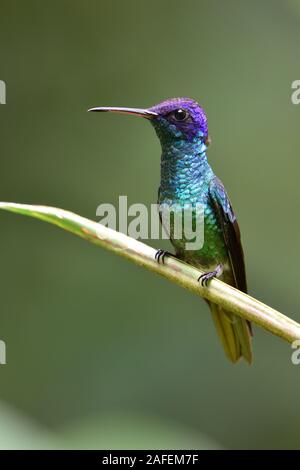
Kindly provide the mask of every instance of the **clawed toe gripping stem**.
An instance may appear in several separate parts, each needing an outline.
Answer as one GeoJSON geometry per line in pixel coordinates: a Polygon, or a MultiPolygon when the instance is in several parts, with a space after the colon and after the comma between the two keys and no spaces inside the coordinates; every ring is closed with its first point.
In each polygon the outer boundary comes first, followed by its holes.
{"type": "Polygon", "coordinates": [[[173,254],[167,251],[160,249],[156,252],[155,257],[155,258],[159,265],[160,264],[164,264],[165,257],[169,256],[172,257],[176,258],[173,254]]]}
{"type": "Polygon", "coordinates": [[[223,271],[223,267],[220,263],[216,268],[215,270],[207,272],[203,274],[198,278],[198,282],[201,282],[201,285],[206,287],[208,286],[208,282],[215,277],[219,277],[222,273],[223,271]]]}

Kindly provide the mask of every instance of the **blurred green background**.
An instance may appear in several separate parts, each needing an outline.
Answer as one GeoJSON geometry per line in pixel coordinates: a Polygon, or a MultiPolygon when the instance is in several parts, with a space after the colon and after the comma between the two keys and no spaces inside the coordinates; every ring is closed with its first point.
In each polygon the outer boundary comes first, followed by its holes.
{"type": "MultiPolygon", "coordinates": [[[[241,225],[250,293],[300,322],[299,301],[299,127],[300,107],[291,104],[291,82],[299,78],[300,1],[185,0],[70,1],[1,0],[0,37],[0,79],[7,83],[7,104],[0,106],[1,169],[0,176],[1,200],[60,206],[96,220],[96,207],[103,202],[117,203],[119,195],[127,194],[129,202],[156,202],[159,174],[160,148],[151,126],[143,120],[122,116],[87,114],[85,109],[97,105],[150,106],[168,97],[187,96],[197,99],[207,111],[212,145],[207,155],[215,171],[226,185],[241,225]]],[[[205,302],[169,282],[50,225],[12,214],[0,213],[1,302],[0,337],[7,345],[7,365],[0,366],[0,448],[152,448],[300,448],[300,366],[292,365],[290,345],[255,327],[254,366],[228,364],[221,348],[205,302]]]]}

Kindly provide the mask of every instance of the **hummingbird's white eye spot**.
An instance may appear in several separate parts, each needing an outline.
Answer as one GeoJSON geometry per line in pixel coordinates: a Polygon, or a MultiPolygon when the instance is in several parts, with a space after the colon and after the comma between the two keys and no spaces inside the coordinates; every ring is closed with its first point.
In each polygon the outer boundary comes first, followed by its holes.
{"type": "Polygon", "coordinates": [[[181,108],[177,109],[173,112],[173,115],[176,121],[186,121],[188,119],[189,115],[187,111],[181,108]]]}

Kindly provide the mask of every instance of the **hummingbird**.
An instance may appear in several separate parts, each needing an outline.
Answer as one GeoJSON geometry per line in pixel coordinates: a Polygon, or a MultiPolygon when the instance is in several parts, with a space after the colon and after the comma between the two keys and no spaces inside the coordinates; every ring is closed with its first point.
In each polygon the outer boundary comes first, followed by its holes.
{"type": "MultiPolygon", "coordinates": [[[[223,183],[214,173],[207,159],[207,148],[210,143],[207,119],[204,109],[194,100],[189,98],[171,98],[147,109],[120,107],[98,107],[89,109],[89,111],[118,113],[134,115],[148,119],[153,126],[160,141],[162,150],[161,159],[161,175],[157,201],[160,206],[167,204],[182,208],[187,202],[196,208],[198,203],[203,207],[204,219],[204,242],[200,249],[193,250],[187,249],[184,237],[180,240],[174,236],[174,224],[170,224],[169,238],[175,250],[175,257],[204,271],[198,280],[203,286],[207,286],[212,278],[217,277],[224,282],[246,293],[247,289],[244,257],[239,227],[235,214],[223,183]]],[[[242,357],[250,364],[252,360],[252,328],[250,322],[212,302],[207,301],[218,333],[226,355],[234,364],[242,357]]],[[[164,263],[165,257],[174,255],[163,250],[158,250],[155,257],[158,263],[164,263]]]]}

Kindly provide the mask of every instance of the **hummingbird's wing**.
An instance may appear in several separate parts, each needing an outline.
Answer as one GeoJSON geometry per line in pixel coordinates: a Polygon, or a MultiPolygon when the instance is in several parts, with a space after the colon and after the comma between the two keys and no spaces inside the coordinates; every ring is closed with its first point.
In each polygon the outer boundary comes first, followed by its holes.
{"type": "Polygon", "coordinates": [[[227,248],[231,266],[235,281],[236,287],[240,290],[246,293],[247,291],[244,256],[243,250],[241,242],[239,226],[226,191],[221,181],[215,176],[210,183],[209,192],[210,198],[223,231],[224,240],[227,248]]]}
{"type": "MultiPolygon", "coordinates": [[[[240,236],[240,232],[236,217],[225,189],[221,181],[215,176],[210,183],[209,192],[210,200],[215,210],[219,223],[222,228],[224,239],[228,252],[228,256],[234,280],[235,280],[234,286],[246,293],[247,289],[244,256],[240,236]]],[[[251,340],[252,332],[251,323],[222,309],[220,306],[210,303],[210,306],[216,326],[226,352],[230,359],[236,362],[243,355],[250,364],[252,360],[252,349],[251,340]],[[228,320],[232,317],[232,321],[228,320]]]]}

